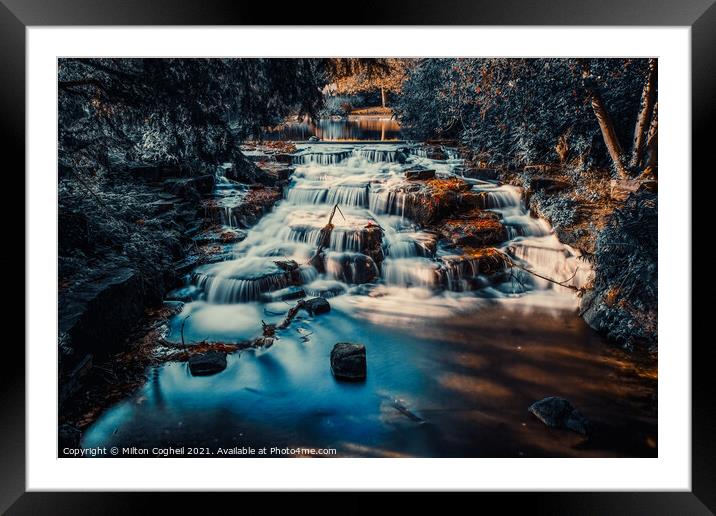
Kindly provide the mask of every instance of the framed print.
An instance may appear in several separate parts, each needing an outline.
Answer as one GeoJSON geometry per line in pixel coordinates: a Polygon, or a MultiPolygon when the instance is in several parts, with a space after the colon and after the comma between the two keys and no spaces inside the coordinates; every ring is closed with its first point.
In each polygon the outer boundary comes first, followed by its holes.
{"type": "Polygon", "coordinates": [[[715,7],[709,2],[657,3],[520,2],[377,5],[346,21],[321,13],[268,12],[258,6],[63,2],[61,6],[3,0],[3,136],[26,180],[26,353],[12,348],[4,390],[8,420],[2,432],[3,507],[8,513],[130,511],[147,503],[139,491],[416,491],[531,492],[494,494],[515,508],[538,501],[550,512],[704,513],[713,511],[713,389],[708,388],[706,345],[692,345],[692,170],[706,167],[713,116],[715,7]],[[124,493],[80,495],[81,490],[124,493]]]}

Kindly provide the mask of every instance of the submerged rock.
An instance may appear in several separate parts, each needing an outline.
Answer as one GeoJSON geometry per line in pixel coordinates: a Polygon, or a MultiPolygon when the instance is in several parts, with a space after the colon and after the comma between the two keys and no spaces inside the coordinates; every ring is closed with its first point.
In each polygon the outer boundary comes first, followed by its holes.
{"type": "Polygon", "coordinates": [[[336,378],[347,380],[361,380],[366,378],[366,351],[365,346],[361,344],[345,343],[336,343],[331,352],[330,359],[332,373],[336,378]]]}
{"type": "Polygon", "coordinates": [[[548,427],[557,428],[568,429],[584,435],[588,435],[590,425],[589,421],[565,399],[558,397],[547,397],[531,405],[528,410],[548,427]]]}
{"type": "Polygon", "coordinates": [[[226,354],[221,352],[211,351],[202,354],[193,356],[189,359],[188,364],[192,376],[204,376],[216,374],[226,369],[227,365],[226,354]]]}

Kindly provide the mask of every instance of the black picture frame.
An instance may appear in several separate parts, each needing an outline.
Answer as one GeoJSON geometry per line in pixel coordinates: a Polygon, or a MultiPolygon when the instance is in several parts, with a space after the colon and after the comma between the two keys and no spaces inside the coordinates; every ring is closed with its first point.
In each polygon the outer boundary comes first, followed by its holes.
{"type": "MultiPolygon", "coordinates": [[[[349,21],[351,25],[522,25],[691,26],[692,115],[692,170],[707,172],[712,166],[711,150],[714,133],[716,78],[716,5],[713,0],[451,0],[434,1],[417,0],[407,3],[370,0],[346,11],[320,4],[270,5],[258,2],[242,4],[229,0],[61,0],[0,0],[0,100],[2,108],[0,139],[12,164],[5,171],[25,170],[25,31],[28,26],[67,25],[289,25],[339,25],[349,21]]],[[[714,444],[716,408],[707,340],[696,341],[692,349],[692,492],[514,493],[480,494],[507,510],[525,507],[545,513],[593,513],[709,514],[716,511],[716,448],[714,444]]],[[[12,514],[101,514],[145,512],[149,507],[148,493],[25,493],[25,349],[6,340],[2,374],[2,425],[0,429],[0,510],[12,514]]],[[[165,510],[176,504],[186,510],[191,506],[186,494],[166,493],[156,495],[165,510]]],[[[365,502],[354,494],[355,501],[341,506],[357,513],[365,502]]],[[[24,175],[16,174],[14,192],[25,191],[24,175]]],[[[688,347],[688,342],[668,344],[688,347]]],[[[240,495],[246,508],[246,494],[240,495]]],[[[691,316],[694,322],[705,319],[691,316]]],[[[421,496],[412,499],[421,503],[421,496]]]]}

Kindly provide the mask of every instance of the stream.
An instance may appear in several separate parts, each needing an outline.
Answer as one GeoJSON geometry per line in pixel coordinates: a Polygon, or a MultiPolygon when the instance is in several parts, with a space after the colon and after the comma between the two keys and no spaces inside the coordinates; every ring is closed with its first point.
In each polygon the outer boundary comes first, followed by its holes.
{"type": "MultiPolygon", "coordinates": [[[[262,322],[279,323],[301,289],[307,297],[326,296],[332,311],[312,317],[302,312],[268,349],[246,350],[227,356],[227,369],[213,376],[193,377],[185,363],[173,362],[153,367],[143,388],[109,409],[85,431],[82,446],[184,446],[336,448],[338,456],[385,457],[656,456],[655,372],[637,357],[620,352],[589,328],[577,314],[578,300],[574,291],[515,268],[496,278],[482,275],[479,261],[446,244],[404,215],[412,197],[400,190],[406,168],[419,165],[435,170],[439,178],[460,177],[462,161],[448,148],[446,160],[430,160],[420,146],[397,143],[300,143],[294,161],[296,167],[282,200],[230,248],[229,260],[197,267],[186,279],[191,299],[171,321],[166,339],[176,342],[214,341],[241,342],[258,336],[262,322]],[[547,396],[563,396],[591,420],[596,430],[590,439],[570,431],[549,429],[527,411],[528,405],[547,396]],[[362,383],[339,382],[331,375],[329,355],[336,342],[363,343],[367,349],[367,379],[362,383]],[[332,209],[336,203],[341,211],[335,214],[323,272],[308,264],[332,209]],[[275,261],[295,260],[300,286],[290,282],[275,261]],[[367,249],[375,227],[383,228],[379,248],[367,249]],[[397,158],[400,151],[408,155],[404,164],[397,158]]],[[[560,243],[547,221],[531,217],[518,187],[465,178],[474,192],[484,192],[486,207],[500,215],[508,236],[498,247],[523,268],[571,286],[581,287],[593,273],[574,249],[560,243]]],[[[220,176],[215,194],[227,203],[226,227],[234,225],[229,207],[240,201],[245,190],[220,176]]]]}

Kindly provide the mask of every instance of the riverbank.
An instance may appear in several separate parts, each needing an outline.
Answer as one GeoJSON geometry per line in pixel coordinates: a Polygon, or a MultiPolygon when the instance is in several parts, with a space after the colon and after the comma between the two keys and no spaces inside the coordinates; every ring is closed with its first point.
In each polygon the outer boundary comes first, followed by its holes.
{"type": "MultiPolygon", "coordinates": [[[[187,171],[148,164],[116,168],[108,167],[86,181],[68,172],[60,182],[58,298],[59,316],[59,401],[61,409],[65,405],[84,405],[76,396],[97,379],[91,376],[98,371],[109,370],[103,381],[119,377],[112,370],[118,354],[131,352],[137,329],[145,318],[152,325],[162,303],[170,291],[182,286],[181,279],[192,267],[225,259],[230,245],[246,235],[240,229],[252,226],[281,196],[281,189],[292,170],[290,163],[280,161],[281,151],[293,151],[292,146],[265,146],[264,159],[255,161],[244,157],[215,169],[214,174],[194,175],[187,171]],[[216,182],[230,176],[239,186],[228,196],[215,195],[216,182]],[[226,230],[221,223],[228,214],[236,223],[236,230],[226,230]]],[[[142,375],[131,369],[123,385],[137,381],[142,375]]],[[[140,369],[147,363],[140,360],[140,369]]]]}
{"type": "Polygon", "coordinates": [[[501,181],[524,189],[526,201],[532,214],[549,221],[560,241],[576,248],[595,268],[595,277],[581,295],[580,314],[588,324],[608,337],[613,341],[629,350],[637,348],[656,353],[658,345],[657,336],[657,202],[658,176],[655,169],[650,169],[638,177],[631,179],[614,179],[610,170],[582,169],[573,164],[558,165],[546,164],[492,168],[476,159],[467,148],[462,151],[467,163],[463,173],[467,176],[501,181]]]}

